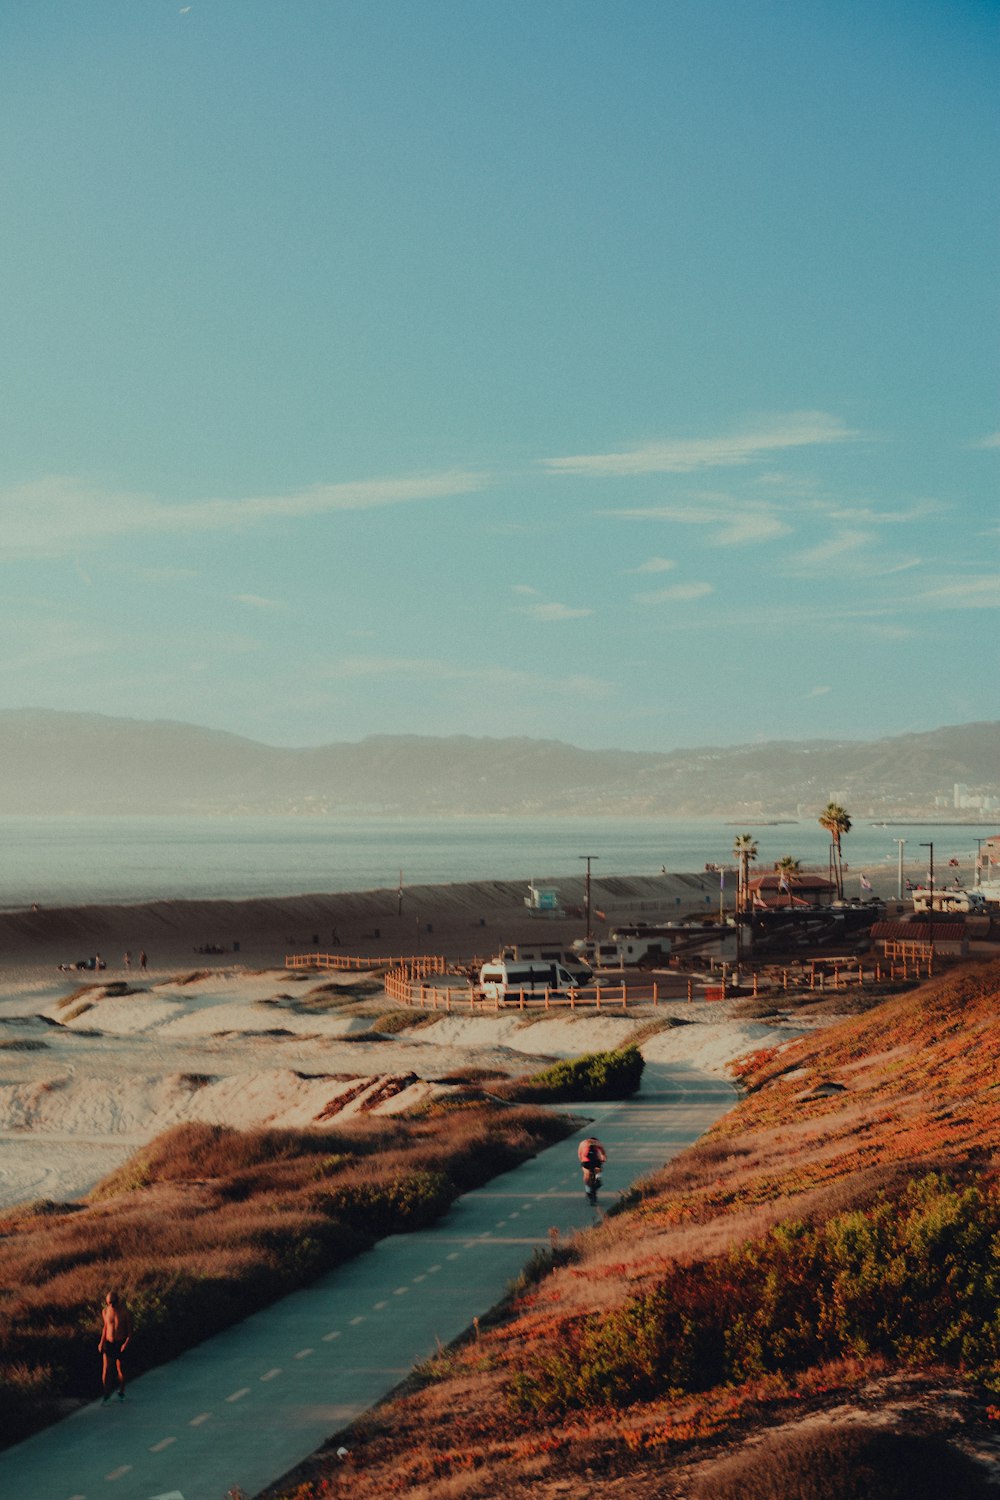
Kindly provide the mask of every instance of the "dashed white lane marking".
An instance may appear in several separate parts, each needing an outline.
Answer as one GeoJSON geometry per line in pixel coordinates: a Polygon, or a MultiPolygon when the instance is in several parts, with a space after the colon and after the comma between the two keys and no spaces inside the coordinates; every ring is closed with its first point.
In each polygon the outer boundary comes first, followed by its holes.
{"type": "Polygon", "coordinates": [[[322,1336],[323,1342],[330,1342],[335,1340],[341,1336],[341,1330],[334,1330],[322,1336]]]}
{"type": "Polygon", "coordinates": [[[238,1401],[250,1392],[250,1387],[245,1387],[236,1391],[224,1399],[229,1403],[233,1403],[238,1401]]]}
{"type": "Polygon", "coordinates": [[[378,1302],[373,1305],[373,1310],[380,1311],[386,1308],[388,1304],[387,1301],[383,1300],[378,1302]]]}
{"type": "Polygon", "coordinates": [[[520,1210],[515,1210],[510,1213],[509,1218],[513,1219],[519,1217],[520,1213],[520,1210]]]}
{"type": "Polygon", "coordinates": [[[204,1412],[190,1421],[189,1425],[196,1428],[212,1418],[212,1412],[204,1412]]]}
{"type": "Polygon", "coordinates": [[[351,1327],[359,1325],[365,1321],[365,1315],[357,1315],[350,1320],[351,1327]]]}
{"type": "Polygon", "coordinates": [[[422,1273],[417,1275],[413,1279],[413,1283],[417,1284],[423,1281],[426,1277],[426,1273],[422,1273]]]}
{"type": "Polygon", "coordinates": [[[297,1352],[294,1356],[295,1360],[300,1360],[310,1356],[315,1352],[311,1347],[309,1348],[305,1348],[297,1352]]]}
{"type": "Polygon", "coordinates": [[[170,1436],[151,1446],[149,1450],[152,1453],[157,1453],[162,1451],[177,1441],[176,1437],[170,1436]]]}
{"type": "Polygon", "coordinates": [[[267,1382],[275,1378],[281,1374],[281,1367],[275,1367],[266,1372],[259,1377],[261,1382],[267,1382]]]}
{"type": "Polygon", "coordinates": [[[507,1219],[505,1218],[496,1222],[495,1228],[499,1228],[502,1227],[507,1223],[507,1219]]]}
{"type": "Polygon", "coordinates": [[[450,1260],[458,1259],[460,1252],[456,1251],[454,1252],[450,1252],[445,1259],[450,1260]]]}
{"type": "Polygon", "coordinates": [[[106,1481],[114,1481],[122,1477],[126,1474],[131,1471],[132,1465],[125,1464],[112,1471],[105,1476],[106,1481]]]}
{"type": "Polygon", "coordinates": [[[82,1495],[75,1495],[68,1497],[68,1500],[86,1500],[86,1496],[82,1495]]]}
{"type": "Polygon", "coordinates": [[[433,1274],[439,1272],[441,1268],[440,1264],[436,1264],[429,1267],[427,1274],[433,1274]]]}
{"type": "Polygon", "coordinates": [[[401,1296],[407,1294],[409,1290],[409,1286],[402,1286],[395,1289],[394,1294],[396,1297],[401,1296]]]}

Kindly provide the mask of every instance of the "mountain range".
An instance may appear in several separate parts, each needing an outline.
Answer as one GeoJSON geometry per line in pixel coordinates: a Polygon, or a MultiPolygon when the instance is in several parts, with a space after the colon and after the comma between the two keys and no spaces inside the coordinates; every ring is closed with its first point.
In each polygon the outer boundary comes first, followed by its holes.
{"type": "Polygon", "coordinates": [[[815,740],[650,752],[582,749],[562,742],[519,738],[380,736],[310,748],[277,748],[232,734],[172,721],[144,721],[51,710],[0,710],[0,814],[258,814],[363,813],[405,815],[635,815],[781,818],[836,800],[863,814],[923,817],[953,809],[956,783],[973,795],[1000,797],[1000,723],[971,723],[863,742],[815,740]]]}

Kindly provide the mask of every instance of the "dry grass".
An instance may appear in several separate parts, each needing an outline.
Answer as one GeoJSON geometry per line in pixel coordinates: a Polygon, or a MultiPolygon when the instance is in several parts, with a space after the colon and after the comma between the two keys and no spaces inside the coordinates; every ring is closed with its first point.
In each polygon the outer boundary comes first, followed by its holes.
{"type": "Polygon", "coordinates": [[[111,1287],[125,1293],[141,1330],[132,1365],[135,1373],[177,1355],[194,1337],[200,1340],[320,1274],[387,1233],[429,1224],[461,1192],[478,1185],[568,1133],[570,1122],[539,1110],[474,1104],[458,1109],[429,1109],[414,1117],[368,1117],[324,1131],[261,1130],[246,1132],[188,1123],[165,1133],[100,1184],[82,1205],[35,1204],[8,1214],[0,1225],[0,1425],[9,1443],[50,1417],[54,1398],[92,1395],[96,1380],[93,1333],[104,1294],[111,1287]]]}

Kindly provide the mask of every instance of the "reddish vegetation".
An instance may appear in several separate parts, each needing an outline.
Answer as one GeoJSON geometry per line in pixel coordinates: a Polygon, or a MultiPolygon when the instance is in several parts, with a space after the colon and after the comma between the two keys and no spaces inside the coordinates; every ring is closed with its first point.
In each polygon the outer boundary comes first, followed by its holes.
{"type": "MultiPolygon", "coordinates": [[[[808,1457],[812,1433],[878,1415],[904,1436],[885,1472],[924,1465],[909,1439],[936,1433],[974,1444],[1000,1415],[1000,1323],[996,1311],[1000,1206],[996,1173],[1000,1126],[1000,963],[966,967],[810,1038],[747,1060],[740,1073],[749,1095],[703,1142],[660,1172],[631,1206],[579,1242],[555,1272],[530,1283],[493,1327],[437,1360],[405,1394],[339,1439],[351,1452],[346,1464],[320,1456],[273,1495],[368,1500],[397,1493],[428,1500],[514,1495],[668,1497],[738,1493],[708,1482],[721,1459],[739,1450],[748,1433],[771,1426],[801,1433],[808,1457]],[[707,1336],[713,1306],[729,1303],[719,1348],[707,1336]],[[812,1096],[820,1084],[840,1085],[842,1091],[812,1096]],[[729,1372],[705,1385],[714,1368],[729,1372]]],[[[978,1493],[978,1481],[956,1461],[947,1492],[956,1497],[978,1493]]],[[[885,1475],[871,1495],[894,1494],[885,1475]]]]}

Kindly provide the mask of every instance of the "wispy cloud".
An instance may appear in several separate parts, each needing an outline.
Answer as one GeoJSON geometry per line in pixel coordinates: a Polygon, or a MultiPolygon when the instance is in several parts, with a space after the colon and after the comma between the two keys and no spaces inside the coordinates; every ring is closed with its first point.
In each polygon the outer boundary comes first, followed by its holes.
{"type": "Polygon", "coordinates": [[[800,567],[808,571],[825,569],[843,559],[857,553],[872,544],[877,539],[872,532],[857,530],[844,530],[811,548],[805,549],[797,553],[793,561],[800,567]]]}
{"type": "Polygon", "coordinates": [[[0,555],[43,555],[88,541],[102,541],[112,536],[240,531],[271,519],[287,520],[453,497],[481,490],[489,482],[486,474],[470,471],[451,470],[434,474],[321,485],[282,495],[217,498],[167,503],[143,493],[119,492],[88,487],[73,479],[57,476],[0,491],[0,555]]]}
{"type": "Polygon", "coordinates": [[[230,596],[233,601],[253,608],[267,611],[281,609],[285,607],[282,602],[266,597],[250,594],[237,594],[230,596]]]}
{"type": "Polygon", "coordinates": [[[591,615],[594,611],[587,607],[573,607],[560,602],[541,602],[527,606],[522,612],[537,620],[546,622],[553,621],[562,621],[581,618],[591,615]]]}
{"type": "Polygon", "coordinates": [[[990,574],[976,577],[954,579],[923,592],[916,602],[930,606],[959,609],[984,608],[1000,608],[1000,574],[990,574]]]}
{"type": "Polygon", "coordinates": [[[657,574],[669,571],[675,568],[677,564],[675,560],[658,557],[651,557],[630,571],[637,574],[657,574]]]}
{"type": "Polygon", "coordinates": [[[645,507],[616,509],[602,512],[605,517],[634,521],[665,521],[685,525],[695,525],[716,528],[709,540],[716,546],[732,546],[759,543],[790,533],[792,527],[770,508],[744,504],[734,500],[722,505],[715,502],[703,504],[667,504],[645,507]]]}
{"type": "Polygon", "coordinates": [[[1000,448],[1000,430],[988,435],[976,443],[972,445],[974,448],[987,449],[1000,448]]]}
{"type": "Polygon", "coordinates": [[[798,447],[839,443],[857,438],[859,434],[849,429],[836,416],[816,411],[790,413],[762,421],[757,428],[715,437],[679,439],[651,443],[617,452],[565,456],[543,460],[545,467],[553,473],[569,473],[608,477],[660,473],[683,473],[703,469],[744,465],[773,453],[798,447]]]}
{"type": "Polygon", "coordinates": [[[830,686],[824,685],[820,685],[812,688],[805,696],[810,699],[820,697],[827,695],[831,692],[830,686]]]}
{"type": "Polygon", "coordinates": [[[647,605],[655,605],[663,603],[692,601],[706,596],[714,592],[713,586],[707,582],[677,583],[659,590],[640,593],[634,596],[637,602],[647,605]]]}

